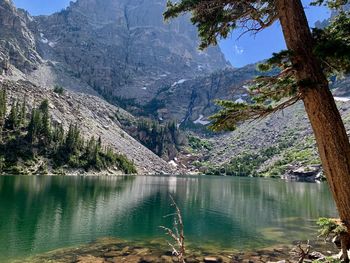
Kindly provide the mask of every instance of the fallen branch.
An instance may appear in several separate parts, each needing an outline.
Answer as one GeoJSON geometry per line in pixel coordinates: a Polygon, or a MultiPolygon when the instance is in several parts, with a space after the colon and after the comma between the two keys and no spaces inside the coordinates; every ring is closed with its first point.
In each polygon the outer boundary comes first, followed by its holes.
{"type": "Polygon", "coordinates": [[[295,248],[294,247],[290,253],[293,256],[298,258],[298,263],[303,263],[305,259],[309,254],[311,249],[311,247],[309,243],[309,241],[308,240],[306,245],[301,244],[303,243],[298,243],[295,248]]]}

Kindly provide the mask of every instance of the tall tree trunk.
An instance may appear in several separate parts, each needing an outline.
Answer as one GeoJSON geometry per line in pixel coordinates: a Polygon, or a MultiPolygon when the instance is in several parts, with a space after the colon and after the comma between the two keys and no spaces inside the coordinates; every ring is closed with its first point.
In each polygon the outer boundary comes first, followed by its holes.
{"type": "Polygon", "coordinates": [[[329,89],[328,82],[317,59],[313,54],[313,40],[301,0],[276,0],[276,4],[279,17],[288,49],[292,52],[292,63],[296,71],[296,77],[305,107],[314,132],[318,148],[324,171],[331,189],[339,214],[340,218],[350,230],[350,143],[343,123],[333,97],[329,89]]]}

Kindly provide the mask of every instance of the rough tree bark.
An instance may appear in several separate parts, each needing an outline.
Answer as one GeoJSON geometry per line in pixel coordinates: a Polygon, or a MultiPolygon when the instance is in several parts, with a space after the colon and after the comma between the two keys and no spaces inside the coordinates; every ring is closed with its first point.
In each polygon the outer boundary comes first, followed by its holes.
{"type": "Polygon", "coordinates": [[[301,0],[276,0],[276,4],[287,47],[292,53],[292,61],[293,65],[296,70],[296,77],[305,107],[314,132],[318,148],[324,171],[333,195],[339,214],[340,218],[346,226],[350,229],[350,143],[343,123],[333,97],[329,89],[328,82],[322,70],[319,62],[313,54],[313,40],[301,0]]]}
{"type": "Polygon", "coordinates": [[[349,263],[349,257],[347,252],[350,248],[350,234],[347,234],[343,233],[341,234],[340,235],[340,242],[341,248],[342,258],[344,262],[345,263],[349,263]]]}

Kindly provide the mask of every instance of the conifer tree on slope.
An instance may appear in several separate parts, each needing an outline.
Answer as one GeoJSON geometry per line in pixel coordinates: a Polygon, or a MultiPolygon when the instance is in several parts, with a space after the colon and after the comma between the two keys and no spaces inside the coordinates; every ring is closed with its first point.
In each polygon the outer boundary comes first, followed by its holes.
{"type": "Polygon", "coordinates": [[[8,117],[6,120],[5,124],[6,128],[12,130],[12,131],[16,131],[19,125],[19,113],[18,115],[19,107],[19,103],[18,101],[14,101],[12,104],[9,116],[8,117]]]}
{"type": "Polygon", "coordinates": [[[6,107],[6,90],[4,89],[0,89],[0,143],[2,140],[3,126],[4,126],[6,115],[7,108],[6,107]]]}
{"type": "Polygon", "coordinates": [[[49,103],[47,99],[43,100],[45,101],[42,101],[39,107],[40,110],[42,115],[41,126],[41,130],[40,132],[43,136],[44,140],[43,140],[45,145],[49,144],[51,139],[51,127],[50,122],[49,107],[49,103]]]}
{"type": "MultiPolygon", "coordinates": [[[[224,101],[218,102],[224,109],[213,117],[214,121],[213,127],[218,130],[231,129],[238,122],[248,119],[258,118],[275,111],[282,109],[302,100],[314,132],[324,171],[336,203],[340,218],[350,231],[350,144],[345,128],[328,84],[327,75],[339,72],[350,73],[350,23],[349,14],[344,13],[325,30],[310,30],[301,0],[182,0],[173,3],[168,0],[167,9],[164,14],[166,20],[177,16],[182,13],[191,12],[191,22],[197,26],[199,34],[202,40],[200,48],[205,48],[217,44],[217,39],[227,37],[232,30],[242,27],[251,32],[258,32],[279,21],[281,25],[288,50],[275,55],[269,62],[271,66],[277,66],[281,69],[277,75],[271,77],[267,76],[256,79],[253,89],[256,103],[249,105],[224,101]],[[275,100],[273,104],[267,104],[271,99],[275,100]]],[[[328,5],[333,8],[338,8],[342,5],[350,2],[349,0],[317,0],[313,5],[322,4],[328,5]]]]}

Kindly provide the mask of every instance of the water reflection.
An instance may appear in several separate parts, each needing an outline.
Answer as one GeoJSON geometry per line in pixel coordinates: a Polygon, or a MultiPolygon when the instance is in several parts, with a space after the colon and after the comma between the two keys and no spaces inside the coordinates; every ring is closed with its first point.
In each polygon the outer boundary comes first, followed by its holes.
{"type": "Polygon", "coordinates": [[[183,213],[187,240],[196,246],[216,245],[222,248],[232,248],[241,249],[259,246],[267,246],[271,244],[309,238],[314,228],[314,220],[320,216],[336,216],[335,208],[326,184],[286,183],[282,181],[258,179],[223,177],[164,177],[140,176],[138,177],[86,177],[0,177],[0,261],[18,256],[24,256],[67,246],[89,242],[99,237],[114,236],[134,240],[154,239],[164,237],[159,225],[171,225],[171,218],[162,217],[172,212],[168,193],[174,196],[183,213]]]}

